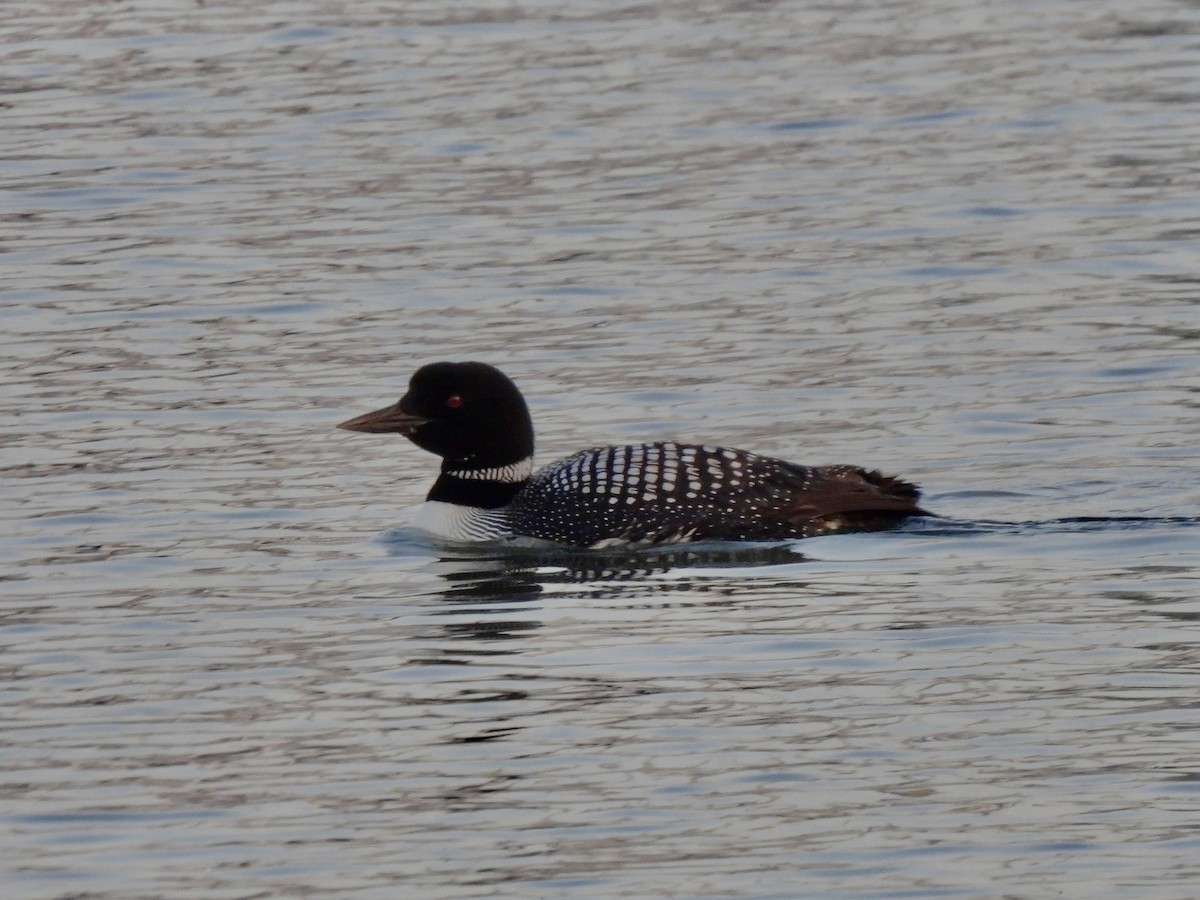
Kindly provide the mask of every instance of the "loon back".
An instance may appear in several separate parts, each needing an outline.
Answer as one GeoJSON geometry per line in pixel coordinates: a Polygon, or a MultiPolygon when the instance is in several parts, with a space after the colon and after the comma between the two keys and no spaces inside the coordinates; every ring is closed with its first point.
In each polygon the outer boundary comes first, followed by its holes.
{"type": "Polygon", "coordinates": [[[916,505],[920,493],[909,483],[851,466],[807,467],[731,448],[665,442],[645,445],[603,447],[584,451],[539,470],[511,503],[509,513],[515,533],[586,546],[608,542],[657,543],[687,541],[767,541],[891,527],[908,516],[925,514],[916,505]]]}
{"type": "Polygon", "coordinates": [[[516,386],[498,370],[483,363],[436,363],[421,368],[412,378],[408,393],[392,406],[346,421],[338,427],[364,432],[397,432],[442,457],[441,471],[414,525],[446,539],[477,541],[518,535],[589,548],[614,544],[695,541],[775,541],[843,532],[886,529],[911,516],[931,515],[918,506],[919,489],[903,480],[852,466],[809,467],[730,448],[669,442],[588,449],[532,473],[533,431],[527,408],[516,386]]]}

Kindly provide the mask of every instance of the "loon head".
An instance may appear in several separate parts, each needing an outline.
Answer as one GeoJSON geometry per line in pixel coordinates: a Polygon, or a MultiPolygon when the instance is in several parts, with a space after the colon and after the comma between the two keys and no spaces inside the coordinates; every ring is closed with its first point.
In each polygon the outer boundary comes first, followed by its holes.
{"type": "Polygon", "coordinates": [[[337,427],[348,430],[372,433],[401,433],[423,449],[443,457],[445,466],[474,468],[507,465],[529,459],[533,453],[533,428],[526,404],[516,385],[495,367],[479,362],[440,362],[423,366],[412,376],[407,393],[395,404],[342,422],[337,427]]]}

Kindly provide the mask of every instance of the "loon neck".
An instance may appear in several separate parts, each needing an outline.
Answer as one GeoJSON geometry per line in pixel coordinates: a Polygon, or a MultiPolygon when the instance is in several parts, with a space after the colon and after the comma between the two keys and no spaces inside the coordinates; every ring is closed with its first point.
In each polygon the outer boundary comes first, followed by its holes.
{"type": "Polygon", "coordinates": [[[441,473],[426,499],[458,505],[486,509],[495,509],[507,505],[518,492],[528,483],[532,470],[532,458],[527,458],[508,465],[478,468],[467,468],[460,462],[444,460],[441,473]]]}

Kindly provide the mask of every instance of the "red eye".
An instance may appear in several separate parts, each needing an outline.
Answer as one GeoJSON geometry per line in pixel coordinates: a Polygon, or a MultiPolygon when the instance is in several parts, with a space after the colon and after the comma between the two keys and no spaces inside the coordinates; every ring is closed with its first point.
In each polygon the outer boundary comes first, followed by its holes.
{"type": "Polygon", "coordinates": [[[460,395],[454,394],[449,397],[446,401],[446,406],[457,409],[462,405],[463,401],[460,395]]]}

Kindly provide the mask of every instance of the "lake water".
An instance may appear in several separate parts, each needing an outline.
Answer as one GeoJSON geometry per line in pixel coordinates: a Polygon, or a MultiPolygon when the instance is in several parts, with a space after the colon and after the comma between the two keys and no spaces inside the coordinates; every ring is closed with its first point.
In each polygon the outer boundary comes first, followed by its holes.
{"type": "Polygon", "coordinates": [[[0,333],[2,394],[0,596],[0,842],[4,897],[90,897],[1191,897],[1200,879],[1200,9],[1195,2],[994,2],[412,3],[9,0],[3,9],[0,333]],[[737,446],[808,463],[853,462],[914,478],[944,520],[775,548],[696,548],[621,555],[449,552],[417,542],[402,529],[438,462],[401,439],[335,431],[337,421],[394,400],[417,365],[448,357],[500,364],[527,393],[544,462],[586,445],[673,437],[737,446]]]}

